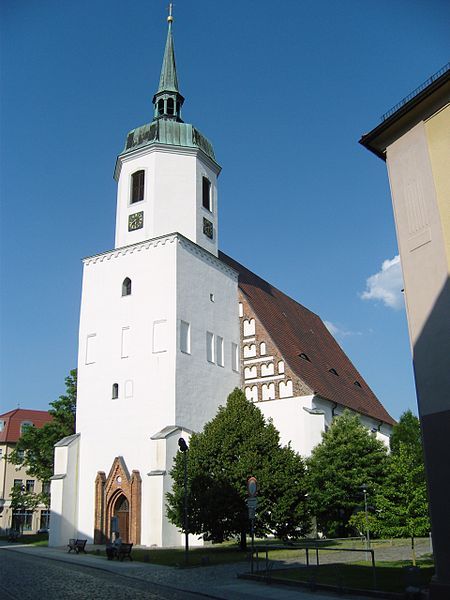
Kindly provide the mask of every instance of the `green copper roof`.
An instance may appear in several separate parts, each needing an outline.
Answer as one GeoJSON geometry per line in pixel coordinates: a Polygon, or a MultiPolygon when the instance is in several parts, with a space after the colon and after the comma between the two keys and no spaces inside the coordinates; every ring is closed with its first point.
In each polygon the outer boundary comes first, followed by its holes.
{"type": "Polygon", "coordinates": [[[164,55],[161,72],[159,85],[157,93],[164,92],[179,92],[176,68],[174,46],[172,32],[172,23],[169,21],[168,31],[164,55]]]}
{"type": "Polygon", "coordinates": [[[140,148],[156,143],[200,149],[210,158],[215,162],[215,157],[213,148],[211,144],[195,127],[190,124],[175,121],[160,119],[132,130],[127,137],[126,145],[122,153],[125,154],[134,150],[140,148]]]}

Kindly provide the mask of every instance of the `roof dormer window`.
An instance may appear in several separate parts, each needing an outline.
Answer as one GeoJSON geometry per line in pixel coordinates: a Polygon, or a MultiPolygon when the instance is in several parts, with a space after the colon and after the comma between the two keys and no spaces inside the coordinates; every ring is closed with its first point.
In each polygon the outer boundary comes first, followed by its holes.
{"type": "Polygon", "coordinates": [[[33,423],[30,421],[25,421],[21,423],[20,428],[20,432],[22,436],[28,428],[33,427],[33,423]]]}

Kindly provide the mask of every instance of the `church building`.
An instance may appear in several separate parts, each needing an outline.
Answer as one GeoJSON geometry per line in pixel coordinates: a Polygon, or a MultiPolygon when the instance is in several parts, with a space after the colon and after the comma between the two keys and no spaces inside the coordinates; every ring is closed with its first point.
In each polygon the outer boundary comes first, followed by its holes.
{"type": "Polygon", "coordinates": [[[248,399],[256,403],[266,417],[271,417],[283,440],[304,456],[309,454],[336,415],[348,408],[360,414],[362,422],[387,444],[393,421],[318,316],[218,250],[218,178],[220,171],[211,143],[194,126],[181,120],[184,99],[178,85],[170,14],[168,18],[168,32],[159,85],[153,99],[154,113],[152,122],[130,131],[116,163],[117,199],[115,249],[84,259],[79,338],[76,433],[60,441],[55,448],[55,473],[52,479],[50,546],[64,545],[72,537],[102,544],[117,528],[124,540],[148,546],[181,546],[181,532],[166,519],[165,496],[171,489],[170,472],[180,436],[187,438],[213,417],[235,387],[242,387],[248,399]]]}

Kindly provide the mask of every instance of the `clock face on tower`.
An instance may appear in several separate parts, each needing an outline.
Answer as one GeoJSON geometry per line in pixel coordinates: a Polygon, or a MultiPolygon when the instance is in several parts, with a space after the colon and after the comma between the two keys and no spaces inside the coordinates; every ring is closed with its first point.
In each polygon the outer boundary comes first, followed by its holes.
{"type": "Polygon", "coordinates": [[[144,215],[143,211],[139,211],[141,212],[134,213],[129,215],[128,222],[128,231],[133,231],[139,229],[143,227],[143,215],[144,215]]]}

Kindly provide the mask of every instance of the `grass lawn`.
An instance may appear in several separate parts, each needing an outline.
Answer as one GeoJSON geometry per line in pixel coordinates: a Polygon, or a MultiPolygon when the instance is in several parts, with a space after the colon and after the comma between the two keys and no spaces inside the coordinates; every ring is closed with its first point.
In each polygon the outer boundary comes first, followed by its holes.
{"type": "MultiPolygon", "coordinates": [[[[17,542],[12,542],[12,546],[15,543],[31,545],[38,546],[48,546],[48,534],[35,534],[23,535],[18,538],[17,542]]],[[[8,541],[8,536],[0,536],[0,540],[4,541],[8,541]]]]}
{"type": "MultiPolygon", "coordinates": [[[[361,589],[373,589],[373,571],[369,563],[363,562],[348,564],[328,564],[317,566],[272,570],[271,577],[292,581],[312,582],[342,587],[361,589]]],[[[434,573],[434,565],[432,559],[424,558],[417,561],[420,571],[412,581],[407,580],[405,568],[411,566],[411,561],[381,561],[376,563],[376,572],[377,584],[376,589],[391,592],[403,592],[408,584],[412,584],[416,586],[428,586],[431,578],[434,573]]]]}

